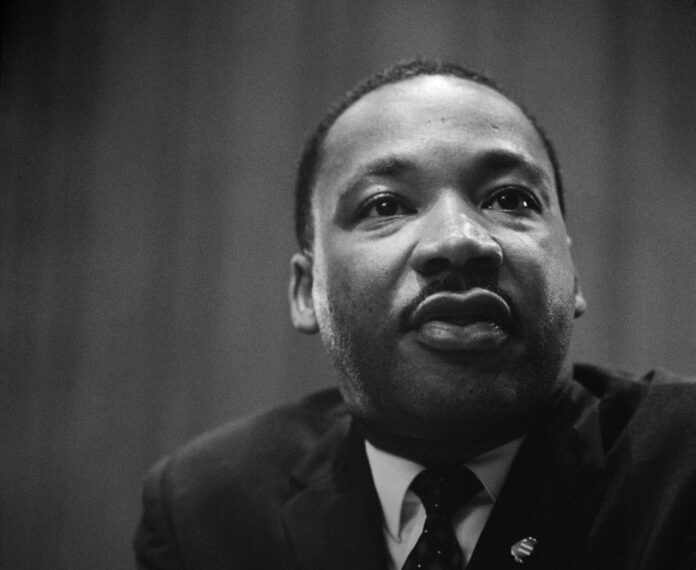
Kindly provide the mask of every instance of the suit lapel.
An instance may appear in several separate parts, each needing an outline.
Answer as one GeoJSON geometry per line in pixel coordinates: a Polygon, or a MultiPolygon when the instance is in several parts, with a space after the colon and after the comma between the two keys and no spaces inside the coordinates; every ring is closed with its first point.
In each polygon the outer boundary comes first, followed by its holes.
{"type": "Polygon", "coordinates": [[[283,514],[285,527],[301,568],[343,570],[383,570],[386,566],[386,554],[381,531],[381,513],[364,449],[363,441],[348,417],[344,418],[323,439],[316,451],[310,452],[297,466],[292,475],[301,490],[286,504],[283,514]]]}
{"type": "Polygon", "coordinates": [[[530,557],[523,562],[526,569],[549,569],[582,567],[581,551],[573,551],[597,506],[603,487],[602,473],[604,466],[597,400],[580,386],[573,383],[569,396],[544,425],[528,435],[512,467],[507,480],[474,551],[467,570],[519,568],[510,552],[511,546],[521,539],[532,536],[539,542],[530,557]]]}
{"type": "MultiPolygon", "coordinates": [[[[604,460],[598,412],[598,400],[578,384],[573,383],[569,395],[545,423],[529,435],[521,448],[474,551],[467,570],[519,569],[510,553],[510,547],[520,539],[530,536],[538,539],[538,545],[524,564],[525,569],[583,568],[579,540],[596,510],[604,488],[604,460]]],[[[300,567],[310,569],[354,570],[382,570],[387,567],[387,556],[383,541],[381,512],[365,452],[362,438],[348,417],[343,417],[322,440],[319,446],[300,461],[292,473],[299,490],[286,504],[283,513],[284,525],[300,567]]]]}

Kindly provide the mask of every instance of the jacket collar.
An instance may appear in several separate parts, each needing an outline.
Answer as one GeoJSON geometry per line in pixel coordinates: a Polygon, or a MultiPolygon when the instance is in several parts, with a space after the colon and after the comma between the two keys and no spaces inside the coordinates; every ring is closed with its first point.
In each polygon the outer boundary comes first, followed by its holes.
{"type": "Polygon", "coordinates": [[[581,568],[579,544],[599,503],[604,485],[605,463],[599,417],[599,400],[578,384],[573,382],[566,397],[546,422],[528,435],[512,467],[500,497],[494,508],[474,551],[467,570],[519,568],[510,551],[513,544],[527,537],[534,537],[538,542],[531,556],[524,561],[524,567],[531,570],[569,568],[575,563],[581,568]]]}
{"type": "Polygon", "coordinates": [[[381,530],[381,512],[366,456],[362,437],[347,415],[340,419],[334,427],[324,436],[317,447],[302,458],[293,471],[292,477],[299,490],[285,506],[283,513],[284,524],[301,568],[329,568],[339,570],[353,570],[357,568],[368,570],[382,570],[387,567],[386,551],[381,530]]]}

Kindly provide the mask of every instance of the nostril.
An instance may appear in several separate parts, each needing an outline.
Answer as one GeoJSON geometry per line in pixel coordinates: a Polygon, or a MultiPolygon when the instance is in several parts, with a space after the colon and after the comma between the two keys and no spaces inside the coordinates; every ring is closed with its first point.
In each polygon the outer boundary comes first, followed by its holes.
{"type": "Polygon", "coordinates": [[[443,257],[432,257],[434,258],[427,259],[420,269],[422,273],[427,274],[435,274],[452,270],[452,264],[447,258],[443,257]]]}
{"type": "Polygon", "coordinates": [[[444,270],[458,270],[473,265],[491,267],[499,267],[503,261],[503,252],[500,244],[496,241],[483,229],[472,224],[463,226],[456,232],[450,230],[445,234],[423,236],[414,249],[412,256],[412,261],[415,268],[422,273],[430,274],[444,270]]]}

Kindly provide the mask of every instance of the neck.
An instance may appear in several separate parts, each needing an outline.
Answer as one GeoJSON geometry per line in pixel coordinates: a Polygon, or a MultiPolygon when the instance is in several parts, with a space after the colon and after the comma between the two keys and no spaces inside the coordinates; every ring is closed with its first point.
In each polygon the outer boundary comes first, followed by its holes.
{"type": "Polygon", "coordinates": [[[521,437],[535,429],[558,410],[567,399],[570,388],[569,383],[550,400],[544,410],[534,414],[534,417],[515,425],[504,427],[499,424],[493,428],[479,432],[479,438],[472,434],[471,439],[459,433],[459,437],[421,438],[383,429],[383,426],[370,423],[357,416],[353,417],[357,426],[363,437],[376,447],[387,452],[410,460],[423,465],[430,465],[438,463],[465,463],[480,455],[521,437]]]}
{"type": "Polygon", "coordinates": [[[357,420],[358,426],[363,435],[371,444],[380,449],[423,465],[430,465],[442,463],[464,463],[490,450],[522,436],[524,432],[511,434],[489,439],[485,441],[472,441],[422,440],[395,434],[390,434],[374,429],[357,420]]]}

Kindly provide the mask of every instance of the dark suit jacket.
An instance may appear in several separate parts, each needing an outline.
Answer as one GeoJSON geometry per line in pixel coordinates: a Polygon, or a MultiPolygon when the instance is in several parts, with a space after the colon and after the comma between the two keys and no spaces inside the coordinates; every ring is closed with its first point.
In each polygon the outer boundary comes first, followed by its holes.
{"type": "MultiPolygon", "coordinates": [[[[639,380],[590,366],[576,366],[571,394],[539,428],[530,433],[521,448],[471,559],[468,570],[518,568],[509,552],[511,544],[530,535],[539,543],[524,569],[696,569],[696,382],[656,371],[639,380]]],[[[140,569],[250,570],[277,569],[385,570],[387,562],[381,527],[381,514],[360,435],[354,427],[336,390],[328,390],[291,405],[230,425],[204,437],[159,463],[148,476],[144,494],[144,513],[134,542],[140,569]]]]}

